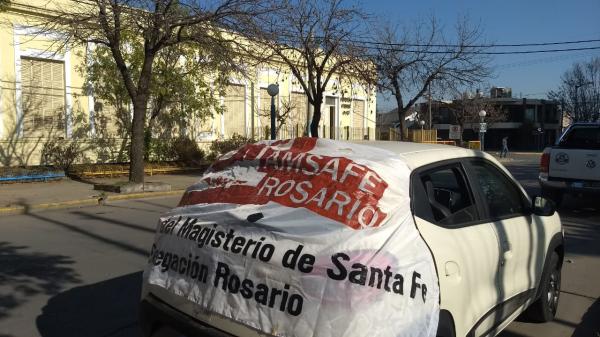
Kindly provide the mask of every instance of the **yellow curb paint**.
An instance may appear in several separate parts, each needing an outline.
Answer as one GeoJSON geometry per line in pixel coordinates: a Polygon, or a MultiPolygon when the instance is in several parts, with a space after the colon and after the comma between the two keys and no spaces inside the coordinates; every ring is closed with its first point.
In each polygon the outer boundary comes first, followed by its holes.
{"type": "Polygon", "coordinates": [[[110,195],[105,198],[109,201],[114,200],[124,200],[140,198],[155,197],[175,195],[181,195],[186,190],[171,190],[173,191],[157,192],[146,192],[136,193],[117,195],[110,195]]]}
{"type": "MultiPolygon", "coordinates": [[[[22,206],[0,207],[0,215],[8,215],[23,214],[27,211],[37,211],[49,209],[56,209],[100,204],[101,197],[93,198],[50,203],[32,204],[33,205],[22,206]]],[[[155,197],[178,195],[182,195],[186,190],[171,190],[173,191],[159,192],[147,192],[117,195],[110,195],[105,197],[105,201],[114,201],[155,197]]]]}

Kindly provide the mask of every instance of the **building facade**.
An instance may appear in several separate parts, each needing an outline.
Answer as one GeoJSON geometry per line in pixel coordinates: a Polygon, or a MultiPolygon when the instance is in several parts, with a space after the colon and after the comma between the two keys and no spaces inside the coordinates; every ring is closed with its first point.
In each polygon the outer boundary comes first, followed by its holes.
{"type": "MultiPolygon", "coordinates": [[[[93,89],[86,85],[86,75],[83,70],[93,44],[58,50],[55,46],[62,36],[59,31],[40,34],[29,24],[42,15],[51,15],[53,7],[61,1],[31,0],[13,0],[7,10],[0,14],[0,165],[39,165],[44,144],[55,138],[70,139],[74,137],[92,147],[96,144],[114,144],[122,148],[126,147],[127,136],[122,133],[126,126],[117,127],[116,109],[102,104],[94,97],[93,89]],[[113,142],[101,142],[98,138],[100,134],[109,135],[113,142]]],[[[278,138],[288,138],[305,135],[313,112],[305,93],[291,72],[282,63],[272,62],[248,70],[244,76],[232,76],[219,98],[224,111],[200,122],[189,122],[187,127],[174,131],[173,137],[184,135],[205,146],[215,139],[229,138],[235,134],[261,139],[267,138],[270,124],[269,114],[271,99],[266,90],[269,84],[279,84],[279,92],[274,103],[277,109],[288,109],[285,122],[278,130],[278,138]]],[[[356,83],[341,82],[335,79],[330,82],[324,99],[320,124],[320,136],[335,139],[374,139],[376,94],[375,89],[356,83]]],[[[89,152],[88,160],[94,162],[111,160],[89,152]]],[[[124,124],[130,119],[126,112],[124,124]]]]}
{"type": "MultiPolygon", "coordinates": [[[[487,124],[487,130],[485,136],[485,149],[501,149],[503,138],[508,136],[509,148],[515,150],[539,151],[546,146],[554,143],[561,133],[561,118],[558,102],[543,99],[515,98],[510,97],[510,88],[502,88],[503,93],[499,90],[492,90],[490,97],[479,97],[480,101],[496,110],[495,116],[484,120],[487,124]]],[[[433,101],[431,106],[433,127],[438,130],[438,137],[442,139],[448,139],[450,126],[460,124],[453,112],[456,107],[456,101],[433,101]]],[[[472,117],[464,124],[463,141],[479,140],[479,117],[472,117]]],[[[428,116],[429,107],[427,103],[420,103],[417,108],[422,116],[428,116]]]]}

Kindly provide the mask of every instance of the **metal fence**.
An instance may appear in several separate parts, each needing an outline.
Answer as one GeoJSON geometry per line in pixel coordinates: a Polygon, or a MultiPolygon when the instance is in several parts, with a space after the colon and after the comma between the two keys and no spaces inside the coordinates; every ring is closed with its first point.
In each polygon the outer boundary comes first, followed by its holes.
{"type": "MultiPolygon", "coordinates": [[[[319,127],[319,137],[321,138],[345,140],[377,140],[382,139],[397,140],[397,132],[388,130],[382,133],[378,128],[354,128],[349,126],[341,127],[332,127],[327,125],[319,127]]],[[[277,139],[285,139],[301,137],[307,135],[304,125],[293,125],[289,126],[284,126],[277,131],[277,139]]],[[[270,139],[270,127],[266,126],[259,128],[255,128],[254,133],[254,138],[258,140],[270,139]]]]}

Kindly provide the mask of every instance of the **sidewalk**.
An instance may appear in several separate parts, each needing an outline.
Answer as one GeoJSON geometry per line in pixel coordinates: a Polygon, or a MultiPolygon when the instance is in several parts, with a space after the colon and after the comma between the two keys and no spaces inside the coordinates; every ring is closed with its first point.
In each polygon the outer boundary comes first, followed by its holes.
{"type": "MultiPolygon", "coordinates": [[[[94,190],[91,182],[81,182],[65,178],[59,181],[6,184],[0,184],[0,215],[20,213],[31,210],[91,205],[100,203],[102,198],[109,201],[114,200],[170,195],[181,195],[184,189],[199,180],[201,171],[188,173],[146,176],[145,182],[163,182],[171,185],[171,192],[152,192],[129,194],[121,194],[94,190]]],[[[93,183],[108,183],[127,180],[126,176],[114,178],[103,178],[93,179],[93,183]]]]}
{"type": "Polygon", "coordinates": [[[504,158],[500,157],[500,151],[485,151],[489,154],[493,156],[503,164],[521,164],[534,165],[538,165],[542,154],[541,152],[509,152],[508,156],[504,158]]]}

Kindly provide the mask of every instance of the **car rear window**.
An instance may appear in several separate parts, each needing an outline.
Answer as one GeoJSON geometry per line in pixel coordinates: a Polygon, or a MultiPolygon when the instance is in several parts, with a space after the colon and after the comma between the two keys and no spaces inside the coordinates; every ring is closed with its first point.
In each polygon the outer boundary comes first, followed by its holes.
{"type": "Polygon", "coordinates": [[[570,129],[560,140],[558,144],[560,147],[567,148],[592,149],[596,150],[600,150],[600,126],[577,126],[570,129]]]}

